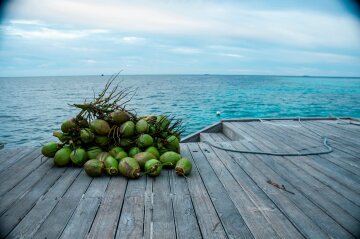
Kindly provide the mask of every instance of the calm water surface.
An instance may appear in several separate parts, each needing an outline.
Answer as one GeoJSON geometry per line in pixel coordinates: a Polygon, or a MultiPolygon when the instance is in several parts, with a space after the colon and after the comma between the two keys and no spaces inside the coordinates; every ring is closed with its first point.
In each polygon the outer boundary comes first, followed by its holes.
{"type": "MultiPolygon", "coordinates": [[[[345,116],[360,117],[360,78],[290,77],[268,76],[227,76],[205,75],[165,75],[153,76],[119,76],[123,86],[130,86],[138,88],[137,94],[133,99],[130,106],[140,114],[171,114],[184,120],[186,127],[185,136],[219,120],[223,118],[262,117],[317,116],[345,116]],[[221,111],[220,117],[215,115],[217,111],[221,111]]],[[[103,88],[109,76],[74,76],[72,77],[40,77],[0,78],[0,142],[5,143],[7,147],[13,147],[19,145],[35,146],[51,138],[52,131],[58,130],[62,121],[76,114],[78,110],[67,105],[73,103],[82,103],[84,99],[92,99],[93,91],[98,92],[103,88]]]]}

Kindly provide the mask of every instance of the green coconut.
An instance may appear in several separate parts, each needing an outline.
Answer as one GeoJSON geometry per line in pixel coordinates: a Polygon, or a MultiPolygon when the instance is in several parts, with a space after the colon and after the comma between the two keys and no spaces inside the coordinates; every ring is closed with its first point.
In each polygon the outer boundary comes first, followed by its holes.
{"type": "Polygon", "coordinates": [[[151,134],[151,135],[156,133],[156,127],[154,126],[149,126],[149,134],[151,134]]]}
{"type": "Polygon", "coordinates": [[[124,151],[122,151],[118,153],[115,158],[119,163],[121,159],[128,157],[127,153],[124,151]]]}
{"type": "Polygon", "coordinates": [[[153,177],[161,175],[160,174],[162,169],[162,165],[160,161],[156,159],[149,159],[145,164],[144,169],[145,171],[148,175],[153,177]]]}
{"type": "Polygon", "coordinates": [[[110,176],[112,176],[117,175],[118,173],[118,162],[115,158],[110,155],[107,157],[106,158],[104,162],[105,170],[110,176]]]}
{"type": "Polygon", "coordinates": [[[148,123],[152,124],[156,123],[157,119],[157,116],[151,115],[147,115],[149,116],[145,116],[144,118],[148,123]]]}
{"type": "Polygon", "coordinates": [[[163,147],[159,147],[158,149],[159,153],[160,156],[164,154],[169,151],[167,148],[163,147]]]}
{"type": "Polygon", "coordinates": [[[131,121],[127,121],[121,125],[120,128],[120,134],[124,137],[130,137],[134,135],[135,131],[135,124],[131,121]]]}
{"type": "Polygon", "coordinates": [[[119,152],[124,151],[124,149],[118,146],[116,146],[114,147],[109,150],[109,154],[114,157],[116,157],[116,156],[119,152]]]}
{"type": "Polygon", "coordinates": [[[158,159],[160,156],[160,154],[157,148],[153,146],[148,147],[145,151],[146,152],[148,152],[152,154],[158,159]]]}
{"type": "Polygon", "coordinates": [[[74,118],[67,120],[62,123],[61,128],[62,132],[67,133],[68,133],[75,129],[77,126],[74,118]]]}
{"type": "Polygon", "coordinates": [[[168,127],[170,123],[170,122],[167,117],[163,115],[159,115],[158,117],[157,115],[157,122],[160,126],[160,129],[164,129],[168,128],[168,127]]]}
{"type": "Polygon", "coordinates": [[[136,124],[136,132],[139,134],[147,133],[149,128],[149,126],[146,120],[144,119],[140,119],[136,124]]]}
{"type": "Polygon", "coordinates": [[[86,161],[88,160],[88,156],[87,152],[83,149],[81,148],[77,148],[71,152],[70,157],[71,160],[75,166],[83,166],[86,161]]]}
{"type": "Polygon", "coordinates": [[[94,147],[90,147],[87,151],[89,160],[90,159],[96,159],[97,156],[102,152],[101,148],[100,148],[96,146],[92,146],[94,147]]]}
{"type": "Polygon", "coordinates": [[[140,167],[138,163],[135,159],[130,157],[125,157],[127,158],[123,158],[119,163],[119,171],[123,176],[134,179],[137,178],[138,178],[141,176],[140,171],[140,167]]]}
{"type": "Polygon", "coordinates": [[[110,131],[110,127],[108,123],[104,120],[98,119],[96,119],[92,121],[90,125],[90,129],[94,132],[99,135],[108,135],[110,131]]]}
{"type": "Polygon", "coordinates": [[[96,158],[98,160],[102,162],[104,162],[107,157],[111,155],[107,152],[103,152],[99,154],[96,158]]]}
{"type": "Polygon", "coordinates": [[[87,128],[80,130],[80,138],[82,142],[87,144],[92,142],[94,140],[95,136],[93,132],[88,128],[87,128]]]}
{"type": "Polygon", "coordinates": [[[173,151],[179,153],[180,151],[180,143],[177,137],[173,135],[171,136],[169,136],[166,141],[167,142],[166,147],[168,149],[171,151],[173,151]]]}
{"type": "Polygon", "coordinates": [[[111,118],[111,119],[115,124],[120,125],[125,122],[129,120],[130,118],[130,114],[129,116],[128,112],[124,111],[115,111],[110,114],[111,118]]]}
{"type": "Polygon", "coordinates": [[[180,159],[181,158],[180,154],[179,154],[175,152],[170,151],[165,153],[160,156],[160,161],[163,163],[164,167],[169,168],[174,168],[176,164],[180,159]]]}
{"type": "Polygon", "coordinates": [[[130,148],[128,153],[129,157],[133,157],[137,154],[141,152],[141,149],[137,147],[133,147],[131,148],[130,148]]]}
{"type": "Polygon", "coordinates": [[[89,123],[88,123],[87,119],[86,119],[83,117],[79,117],[78,119],[77,117],[78,124],[81,128],[85,128],[89,127],[89,123]]]}
{"type": "Polygon", "coordinates": [[[89,159],[84,165],[85,172],[90,176],[93,177],[101,176],[101,175],[103,171],[103,167],[104,167],[103,163],[95,159],[89,159]]]}
{"type": "Polygon", "coordinates": [[[140,135],[137,141],[138,146],[141,148],[143,148],[148,147],[152,145],[154,141],[152,137],[148,134],[143,134],[141,135],[140,135]]]}
{"type": "Polygon", "coordinates": [[[53,136],[57,137],[61,142],[66,142],[66,141],[71,139],[71,136],[66,133],[61,132],[57,131],[54,131],[53,134],[53,136]]]}
{"type": "Polygon", "coordinates": [[[189,159],[185,158],[181,158],[176,164],[175,170],[178,175],[184,176],[190,174],[190,173],[192,169],[192,163],[189,159]]]}
{"type": "Polygon", "coordinates": [[[106,136],[97,136],[96,135],[95,140],[96,145],[98,145],[102,147],[103,147],[107,146],[110,142],[110,138],[109,138],[106,136]]]}
{"type": "Polygon", "coordinates": [[[130,146],[133,144],[133,140],[126,138],[121,138],[120,142],[120,146],[126,148],[132,147],[130,146]]]}
{"type": "Polygon", "coordinates": [[[66,146],[56,152],[54,156],[54,164],[57,166],[66,166],[71,161],[70,156],[70,155],[72,151],[69,147],[66,146]]]}
{"type": "Polygon", "coordinates": [[[150,160],[151,159],[156,159],[156,157],[152,154],[148,152],[141,152],[137,154],[134,157],[134,158],[139,164],[142,169],[144,168],[146,161],[150,160]]]}
{"type": "Polygon", "coordinates": [[[41,151],[43,155],[50,158],[55,156],[56,152],[61,148],[61,145],[55,142],[49,142],[47,143],[43,146],[41,151]]]}

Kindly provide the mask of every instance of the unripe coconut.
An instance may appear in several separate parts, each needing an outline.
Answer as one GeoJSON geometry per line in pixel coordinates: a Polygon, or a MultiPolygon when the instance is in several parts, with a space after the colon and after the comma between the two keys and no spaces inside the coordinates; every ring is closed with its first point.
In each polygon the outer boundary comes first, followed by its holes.
{"type": "Polygon", "coordinates": [[[55,156],[56,153],[61,147],[62,146],[55,142],[50,142],[48,143],[47,143],[43,146],[41,151],[43,155],[50,158],[55,156]]]}
{"type": "Polygon", "coordinates": [[[157,120],[157,116],[151,115],[149,115],[144,118],[148,123],[152,124],[156,123],[157,120]]]}
{"type": "Polygon", "coordinates": [[[140,119],[136,124],[136,132],[139,134],[147,133],[149,128],[149,126],[146,120],[142,119],[140,119]]]}
{"type": "Polygon", "coordinates": [[[153,146],[148,147],[145,151],[146,152],[148,152],[152,154],[158,159],[160,156],[159,152],[157,148],[153,146]]]}
{"type": "Polygon", "coordinates": [[[158,149],[160,156],[164,154],[169,151],[169,150],[164,147],[159,147],[158,149]]]}
{"type": "Polygon", "coordinates": [[[104,162],[105,169],[108,175],[109,174],[111,176],[117,175],[118,173],[118,162],[115,158],[110,155],[107,157],[106,158],[104,162]]]}
{"type": "Polygon", "coordinates": [[[98,160],[102,162],[104,162],[107,157],[111,155],[107,152],[103,152],[99,154],[96,158],[98,160]]]}
{"type": "Polygon", "coordinates": [[[54,156],[54,164],[57,166],[63,166],[67,165],[71,161],[70,156],[70,155],[72,151],[70,148],[71,147],[63,147],[62,149],[58,150],[54,156]]]}
{"type": "Polygon", "coordinates": [[[87,128],[89,126],[88,122],[85,118],[81,117],[79,118],[77,118],[78,124],[81,128],[87,128]]]}
{"type": "Polygon", "coordinates": [[[109,152],[110,155],[114,157],[116,157],[116,156],[119,152],[124,151],[124,149],[118,146],[114,146],[116,147],[111,148],[109,152]]]}
{"type": "Polygon", "coordinates": [[[109,138],[106,136],[96,136],[95,139],[95,143],[100,146],[103,147],[107,146],[110,142],[110,138],[109,138]]]}
{"type": "Polygon", "coordinates": [[[157,115],[157,123],[160,124],[160,129],[165,129],[169,126],[170,122],[167,117],[163,115],[159,115],[158,117],[157,115]]]}
{"type": "Polygon", "coordinates": [[[142,148],[151,146],[153,143],[153,138],[148,134],[144,134],[140,135],[140,136],[137,141],[138,146],[142,148]]]}
{"type": "Polygon", "coordinates": [[[127,158],[123,158],[119,163],[119,172],[124,176],[130,178],[134,178],[132,179],[138,178],[141,176],[140,171],[140,167],[138,163],[135,159],[130,157],[125,157],[127,158]]]}
{"type": "Polygon", "coordinates": [[[67,120],[63,122],[61,126],[61,130],[65,133],[69,133],[70,132],[77,127],[77,126],[74,119],[73,118],[68,120],[67,120]]]}
{"type": "Polygon", "coordinates": [[[145,171],[149,176],[153,176],[153,177],[161,175],[160,174],[162,169],[162,165],[160,161],[156,159],[151,159],[145,163],[144,169],[145,171]]]}
{"type": "Polygon", "coordinates": [[[142,169],[144,168],[146,161],[150,160],[151,159],[156,159],[156,157],[150,153],[148,152],[141,152],[137,154],[134,157],[134,158],[139,164],[142,169]]]}
{"type": "Polygon", "coordinates": [[[80,130],[80,138],[82,142],[87,144],[93,141],[95,137],[94,133],[88,128],[87,128],[80,130]]]}
{"type": "Polygon", "coordinates": [[[190,173],[192,169],[192,164],[190,160],[186,158],[181,158],[176,164],[176,165],[175,169],[177,174],[183,176],[190,174],[190,173]]]}
{"type": "Polygon", "coordinates": [[[130,147],[133,143],[134,142],[130,139],[126,138],[121,138],[120,142],[120,146],[126,148],[130,147]]]}
{"type": "Polygon", "coordinates": [[[136,147],[131,147],[133,148],[130,148],[128,153],[129,157],[133,157],[137,154],[141,152],[140,148],[136,147]]]}
{"type": "Polygon", "coordinates": [[[110,114],[111,118],[111,119],[115,124],[120,125],[125,122],[129,120],[130,118],[129,114],[127,113],[129,112],[123,111],[115,111],[110,114]]]}
{"type": "Polygon", "coordinates": [[[153,134],[156,133],[156,127],[154,126],[149,126],[149,134],[153,134]]]}
{"type": "Polygon", "coordinates": [[[103,171],[103,163],[95,159],[90,159],[92,160],[88,160],[84,165],[85,172],[90,176],[93,177],[101,176],[101,175],[103,171]]]}
{"type": "Polygon", "coordinates": [[[110,127],[108,123],[104,120],[98,119],[96,119],[92,121],[90,125],[90,129],[96,133],[96,134],[103,135],[108,135],[110,131],[110,127]]]}
{"type": "Polygon", "coordinates": [[[87,152],[83,149],[82,148],[78,148],[74,150],[73,150],[70,155],[71,160],[75,166],[83,166],[86,161],[88,160],[88,156],[87,152]]]}
{"type": "Polygon", "coordinates": [[[170,150],[171,151],[173,151],[179,153],[180,151],[180,144],[178,138],[176,136],[172,135],[173,136],[169,136],[166,141],[167,141],[166,148],[170,150]]]}
{"type": "Polygon", "coordinates": [[[102,152],[101,148],[100,148],[96,146],[92,147],[90,147],[87,151],[89,159],[96,159],[97,156],[102,152]]]}
{"type": "Polygon", "coordinates": [[[170,151],[165,153],[160,156],[160,160],[163,164],[165,168],[174,168],[177,162],[180,160],[181,156],[177,153],[170,151]]]}
{"type": "Polygon", "coordinates": [[[53,136],[57,137],[61,142],[66,142],[64,141],[68,140],[72,138],[65,133],[57,131],[54,131],[53,134],[53,136]]]}
{"type": "Polygon", "coordinates": [[[127,121],[121,125],[120,128],[120,134],[124,137],[130,137],[134,135],[135,131],[135,124],[131,121],[127,121]]]}
{"type": "Polygon", "coordinates": [[[127,153],[124,151],[122,151],[118,153],[115,158],[119,163],[121,159],[128,157],[127,153]]]}

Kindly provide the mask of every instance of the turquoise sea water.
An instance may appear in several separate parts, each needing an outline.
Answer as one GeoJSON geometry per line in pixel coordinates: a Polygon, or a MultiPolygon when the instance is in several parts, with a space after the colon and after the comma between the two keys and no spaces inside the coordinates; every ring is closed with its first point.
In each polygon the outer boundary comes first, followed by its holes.
{"type": "MultiPolygon", "coordinates": [[[[187,135],[224,118],[259,117],[322,116],[345,116],[360,117],[360,78],[296,77],[274,76],[233,76],[211,75],[153,75],[149,76],[120,76],[121,85],[138,88],[137,93],[129,106],[136,109],[138,114],[157,114],[161,113],[170,114],[183,119],[186,126],[186,131],[183,136],[187,135]],[[220,116],[215,115],[217,111],[221,112],[220,116]]],[[[109,76],[72,76],[70,77],[40,77],[0,78],[0,142],[6,143],[7,148],[19,145],[38,145],[51,137],[52,131],[58,130],[62,121],[74,115],[79,111],[67,105],[73,103],[82,103],[84,99],[92,99],[94,91],[99,92],[104,86],[109,76]]]]}

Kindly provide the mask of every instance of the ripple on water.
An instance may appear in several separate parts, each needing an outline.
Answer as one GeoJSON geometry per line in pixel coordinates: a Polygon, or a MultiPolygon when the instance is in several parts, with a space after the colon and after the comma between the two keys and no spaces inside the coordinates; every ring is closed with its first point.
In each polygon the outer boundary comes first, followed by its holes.
{"type": "MultiPolygon", "coordinates": [[[[360,117],[360,78],[329,78],[258,76],[226,76],[176,75],[164,76],[123,76],[123,85],[136,87],[140,88],[129,107],[134,108],[140,114],[157,114],[162,113],[174,115],[178,118],[183,118],[186,125],[185,136],[218,121],[222,118],[257,117],[325,116],[334,115],[360,117]],[[216,116],[217,110],[222,112],[220,117],[216,116]]],[[[4,142],[11,147],[19,145],[39,145],[39,141],[51,138],[51,132],[59,129],[62,121],[69,118],[78,112],[75,108],[67,105],[73,103],[82,103],[85,99],[93,99],[93,89],[97,92],[102,89],[107,79],[103,77],[91,76],[84,77],[42,77],[0,78],[1,89],[0,100],[0,142],[4,142]]]]}

